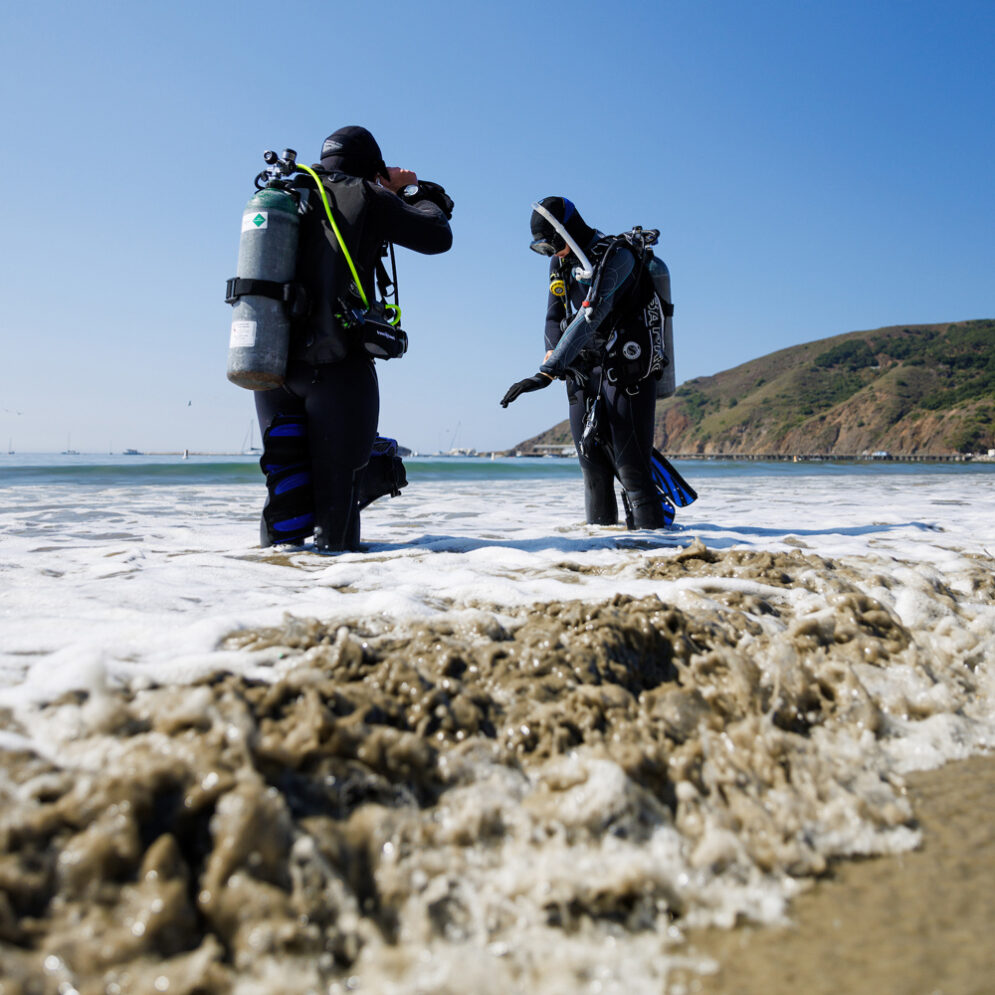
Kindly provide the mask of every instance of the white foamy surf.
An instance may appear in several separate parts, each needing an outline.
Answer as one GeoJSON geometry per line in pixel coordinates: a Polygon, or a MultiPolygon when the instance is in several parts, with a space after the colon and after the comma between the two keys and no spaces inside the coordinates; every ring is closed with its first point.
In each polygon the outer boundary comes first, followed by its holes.
{"type": "MultiPolygon", "coordinates": [[[[619,593],[673,600],[696,582],[675,585],[644,579],[635,568],[648,559],[665,557],[699,539],[712,549],[805,550],[824,557],[866,557],[886,570],[931,570],[955,583],[969,556],[995,553],[995,473],[822,474],[758,473],[752,467],[739,478],[734,472],[699,482],[700,501],[679,513],[676,529],[661,534],[585,526],[579,481],[572,477],[502,481],[485,479],[414,482],[398,499],[377,501],[363,516],[364,552],[328,557],[256,547],[260,485],[169,485],[81,487],[71,483],[0,488],[0,565],[4,580],[0,674],[6,700],[50,696],[82,685],[95,667],[113,679],[146,671],[153,680],[177,680],[221,666],[238,671],[252,662],[218,650],[219,637],[242,626],[274,625],[287,613],[331,620],[429,618],[439,612],[480,606],[497,610],[553,600],[603,599],[619,593]]],[[[909,625],[938,609],[911,584],[895,598],[898,612],[909,625]]]]}

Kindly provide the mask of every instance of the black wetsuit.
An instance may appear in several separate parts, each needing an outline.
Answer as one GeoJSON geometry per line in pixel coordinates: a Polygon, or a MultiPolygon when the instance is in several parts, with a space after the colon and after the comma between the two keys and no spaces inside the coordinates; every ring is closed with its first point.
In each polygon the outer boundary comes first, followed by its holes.
{"type": "MultiPolygon", "coordinates": [[[[631,252],[614,253],[607,265],[613,268],[602,275],[599,300],[588,321],[579,311],[591,285],[574,277],[575,260],[551,260],[550,277],[559,276],[566,282],[566,298],[549,294],[545,327],[546,348],[555,352],[539,369],[551,376],[566,376],[571,430],[583,473],[587,522],[594,524],[616,524],[619,517],[614,482],[617,475],[631,510],[631,524],[637,528],[663,528],[664,516],[651,471],[657,381],[648,377],[630,394],[603,381],[594,342],[611,322],[613,307],[627,299],[638,274],[631,252]],[[598,398],[596,445],[580,446],[587,411],[598,398]],[[571,369],[584,369],[584,380],[571,374],[571,369]],[[573,317],[567,322],[566,300],[570,301],[573,317]]],[[[596,233],[590,244],[582,247],[591,254],[602,233],[596,233]]]]}
{"type": "MultiPolygon", "coordinates": [[[[313,504],[315,546],[322,551],[335,551],[359,548],[360,516],[357,500],[358,486],[376,436],[379,412],[379,387],[373,359],[362,347],[353,331],[343,328],[334,315],[342,310],[339,300],[353,282],[312,181],[301,178],[298,185],[308,190],[309,210],[302,218],[297,279],[306,287],[311,303],[309,316],[292,327],[288,370],[284,387],[255,393],[256,409],[263,437],[278,416],[296,418],[304,424],[313,504]]],[[[322,174],[334,217],[351,255],[367,297],[373,301],[375,269],[386,241],[426,254],[442,253],[452,246],[452,233],[443,211],[428,199],[410,204],[375,183],[336,172],[322,174]]],[[[264,514],[262,543],[280,541],[267,531],[264,514]]]]}

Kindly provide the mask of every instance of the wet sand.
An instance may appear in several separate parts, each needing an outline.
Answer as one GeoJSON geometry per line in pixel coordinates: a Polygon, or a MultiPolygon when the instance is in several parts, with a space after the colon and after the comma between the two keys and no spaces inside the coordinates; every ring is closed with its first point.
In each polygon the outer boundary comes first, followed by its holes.
{"type": "Polygon", "coordinates": [[[936,741],[968,751],[977,704],[990,699],[992,560],[969,561],[956,586],[869,560],[831,560],[805,553],[717,552],[697,543],[671,557],[638,564],[648,578],[678,585],[676,603],[619,595],[600,603],[550,602],[499,615],[484,608],[399,627],[375,618],[348,626],[289,616],[279,626],[235,630],[219,648],[254,662],[252,673],[215,672],[188,685],[100,682],[0,718],[0,995],[117,995],[164,990],[173,995],[345,995],[661,995],[665,992],[981,992],[991,912],[995,761],[970,761],[906,781],[897,766],[917,734],[915,756],[936,741]],[[789,927],[694,933],[701,924],[776,920],[798,890],[789,927]],[[674,973],[690,954],[709,955],[723,966],[713,978],[674,973]],[[915,595],[921,608],[904,620],[888,605],[915,595]],[[839,859],[882,853],[906,855],[854,863],[839,859]]]}
{"type": "Polygon", "coordinates": [[[919,993],[926,995],[987,995],[995,990],[995,946],[991,941],[995,921],[995,756],[984,756],[953,763],[938,770],[908,776],[909,795],[923,832],[923,846],[907,854],[833,865],[832,874],[794,902],[789,926],[699,931],[690,937],[694,948],[722,965],[712,977],[688,976],[675,980],[671,990],[713,995],[787,995],[802,992],[812,995],[919,993]]]}

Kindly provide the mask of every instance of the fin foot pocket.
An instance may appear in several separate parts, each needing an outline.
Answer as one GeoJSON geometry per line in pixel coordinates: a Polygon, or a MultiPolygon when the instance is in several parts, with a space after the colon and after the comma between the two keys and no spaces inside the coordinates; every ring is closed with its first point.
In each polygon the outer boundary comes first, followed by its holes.
{"type": "Polygon", "coordinates": [[[378,436],[374,441],[369,461],[359,485],[358,502],[360,510],[366,507],[373,501],[388,494],[392,497],[400,496],[401,488],[407,486],[407,478],[403,462],[397,451],[398,447],[396,440],[378,436]]]}

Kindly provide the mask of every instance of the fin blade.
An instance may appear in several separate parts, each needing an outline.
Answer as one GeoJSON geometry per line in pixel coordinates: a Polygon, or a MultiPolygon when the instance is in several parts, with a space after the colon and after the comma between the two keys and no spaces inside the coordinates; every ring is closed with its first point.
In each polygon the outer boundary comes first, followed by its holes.
{"type": "Polygon", "coordinates": [[[678,507],[686,507],[695,501],[698,496],[694,489],[658,450],[654,449],[651,461],[652,473],[657,485],[672,504],[678,507]]]}

